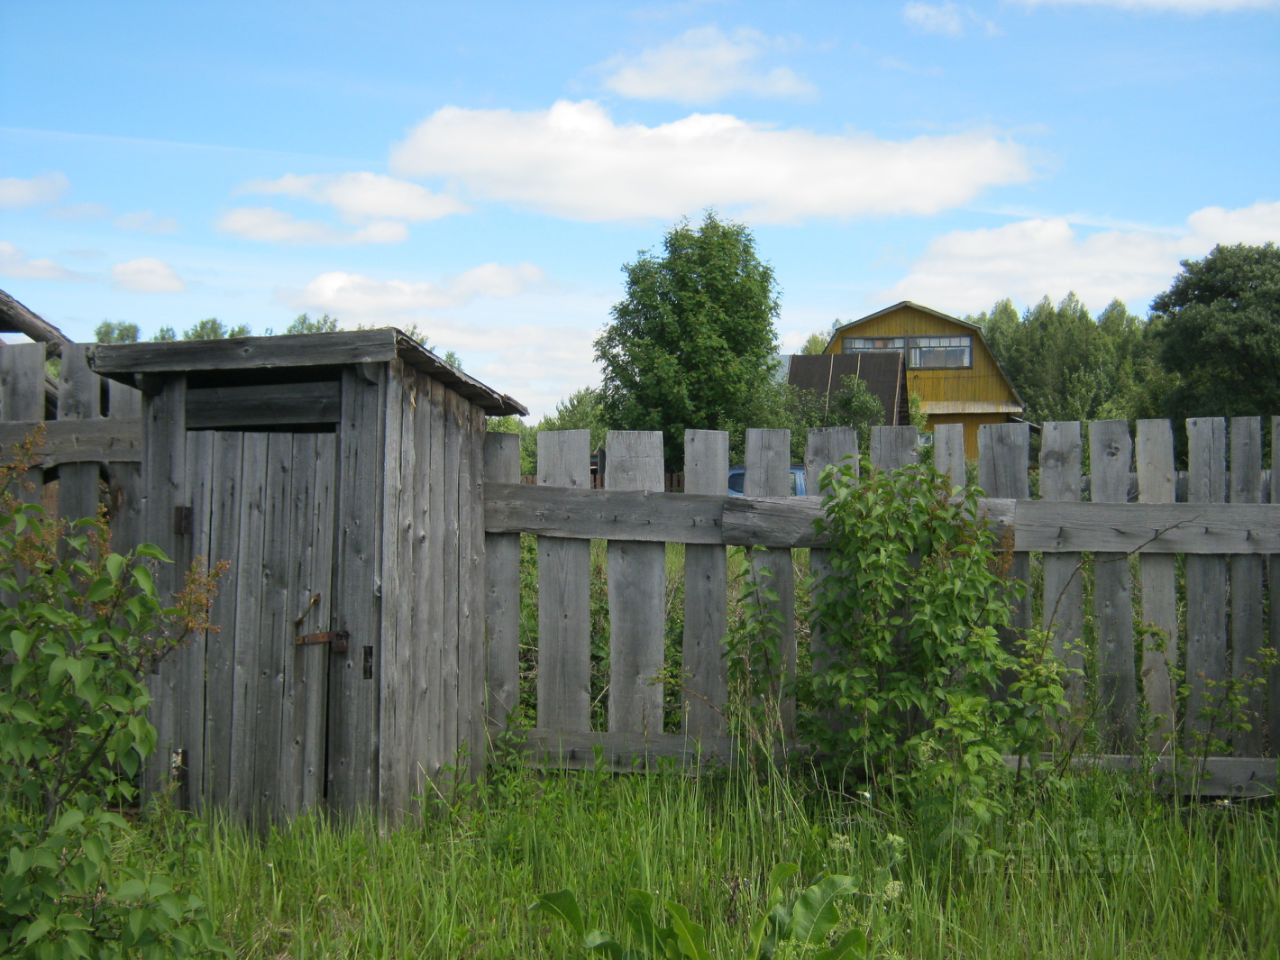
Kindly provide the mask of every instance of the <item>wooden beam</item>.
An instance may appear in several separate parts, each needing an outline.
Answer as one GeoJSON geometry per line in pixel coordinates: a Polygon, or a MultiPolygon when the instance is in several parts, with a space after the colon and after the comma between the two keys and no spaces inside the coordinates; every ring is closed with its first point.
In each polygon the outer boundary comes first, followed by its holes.
{"type": "Polygon", "coordinates": [[[129,375],[159,373],[257,370],[314,366],[339,366],[388,361],[396,357],[396,330],[383,329],[345,333],[233,338],[229,339],[125,344],[98,344],[91,351],[90,364],[98,373],[118,378],[129,375]]]}
{"type": "Polygon", "coordinates": [[[56,327],[31,310],[4,290],[0,290],[0,332],[20,332],[34,341],[49,343],[52,347],[50,353],[56,356],[62,344],[69,344],[73,341],[56,327]]]}
{"type": "MultiPolygon", "coordinates": [[[[485,487],[487,533],[528,533],[574,539],[619,539],[658,542],[803,548],[823,545],[813,526],[823,507],[820,497],[755,498],[708,495],[536,487],[530,485],[489,483],[485,487]]],[[[1115,503],[1057,502],[987,498],[979,501],[979,512],[999,533],[1012,524],[1015,529],[1014,550],[1050,553],[1106,552],[1156,554],[1280,554],[1280,505],[1240,503],[1115,503]]]]}
{"type": "Polygon", "coordinates": [[[39,465],[45,469],[65,463],[96,462],[141,462],[142,428],[140,419],[102,419],[47,421],[25,421],[0,423],[0,447],[10,448],[19,443],[34,430],[43,428],[43,441],[34,449],[39,465]]]}
{"type": "Polygon", "coordinates": [[[224,386],[188,389],[186,414],[188,429],[259,429],[292,424],[336,423],[340,418],[340,381],[328,381],[281,384],[224,386]]]}

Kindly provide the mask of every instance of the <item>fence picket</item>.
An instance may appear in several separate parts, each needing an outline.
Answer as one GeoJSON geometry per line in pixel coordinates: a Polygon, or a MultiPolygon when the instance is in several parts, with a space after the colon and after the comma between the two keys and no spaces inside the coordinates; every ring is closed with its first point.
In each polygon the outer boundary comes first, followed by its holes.
{"type": "MultiPolygon", "coordinates": [[[[1045,554],[1043,558],[1043,585],[1042,622],[1044,629],[1051,632],[1054,652],[1070,671],[1065,686],[1067,701],[1073,715],[1079,715],[1084,707],[1084,658],[1081,643],[1083,624],[1082,560],[1080,554],[1045,554]]],[[[1040,457],[1040,494],[1043,501],[1079,501],[1081,485],[1082,440],[1079,422],[1046,422],[1042,427],[1040,457]]]]}
{"type": "MultiPolygon", "coordinates": [[[[590,730],[590,631],[589,608],[590,542],[538,537],[539,614],[538,696],[537,725],[553,731],[582,732],[590,730]]],[[[539,433],[537,475],[539,484],[558,486],[590,488],[589,454],[590,432],[584,430],[539,433]]]]}
{"type": "Polygon", "coordinates": [[[933,450],[934,466],[939,472],[948,477],[953,488],[960,487],[965,484],[967,476],[967,465],[964,442],[964,428],[962,424],[938,424],[933,431],[933,450]]]}
{"type": "Polygon", "coordinates": [[[918,432],[914,426],[878,426],[871,429],[870,457],[873,464],[879,469],[888,470],[894,469],[919,461],[918,432]]]}
{"type": "MultiPolygon", "coordinates": [[[[63,346],[59,368],[58,420],[90,420],[99,418],[101,379],[89,369],[87,361],[87,344],[67,344],[63,346]]],[[[87,462],[66,462],[58,467],[58,512],[60,517],[69,521],[96,516],[99,502],[99,464],[87,462]]]]}
{"type": "MultiPolygon", "coordinates": [[[[1030,450],[1029,426],[1025,423],[1003,424],[979,426],[979,457],[978,462],[979,484],[988,496],[1024,500],[1029,498],[1028,474],[1030,450]]],[[[1025,594],[1021,597],[1011,596],[1011,628],[1001,638],[1006,646],[1012,648],[1017,634],[1025,635],[1031,626],[1031,598],[1025,594]]],[[[1012,553],[1008,570],[1009,583],[1028,583],[1030,579],[1030,556],[1026,553],[1012,553]]],[[[1014,542],[1010,539],[1002,548],[1011,551],[1014,542]]],[[[1007,676],[1002,679],[1002,684],[1010,680],[1007,676]]]]}
{"type": "MultiPolygon", "coordinates": [[[[1137,723],[1134,665],[1131,581],[1128,554],[1097,553],[1094,558],[1094,609],[1097,626],[1099,675],[1098,688],[1105,746],[1112,752],[1127,752],[1135,746],[1137,723]]],[[[1092,502],[1126,502],[1132,462],[1132,443],[1126,421],[1111,420],[1091,423],[1089,430],[1092,502]]]]}
{"type": "MultiPolygon", "coordinates": [[[[519,699],[519,645],[520,585],[519,576],[520,534],[487,534],[485,541],[487,649],[486,654],[487,688],[487,719],[494,732],[503,730],[519,699]]],[[[511,433],[492,433],[485,436],[484,459],[484,482],[518,483],[520,477],[519,436],[511,433]]]]}
{"type": "MultiPolygon", "coordinates": [[[[768,618],[775,618],[780,627],[779,646],[782,676],[772,679],[774,696],[787,686],[795,674],[797,652],[794,619],[794,575],[790,549],[765,548],[751,552],[751,567],[755,583],[773,593],[775,600],[756,594],[768,618]]],[[[790,431],[783,429],[747,429],[746,434],[745,478],[744,491],[747,497],[788,497],[791,493],[790,466],[790,431]]],[[[794,733],[795,706],[793,697],[780,700],[782,730],[787,737],[794,733]]]]}
{"type": "MultiPolygon", "coordinates": [[[[663,726],[663,687],[661,681],[664,659],[665,599],[665,545],[612,539],[607,547],[610,624],[610,683],[608,697],[608,730],[612,733],[661,733],[663,726]]],[[[663,438],[660,431],[609,431],[606,438],[606,489],[637,490],[662,493],[664,486],[663,438]]]]}
{"type": "MultiPolygon", "coordinates": [[[[1280,556],[1271,556],[1269,560],[1269,578],[1270,642],[1273,651],[1280,652],[1280,556]]],[[[1280,756],[1280,662],[1272,668],[1269,685],[1268,733],[1272,754],[1280,756]]],[[[1270,504],[1280,504],[1280,416],[1273,416],[1271,420],[1271,451],[1270,504]]]]}
{"type": "MultiPolygon", "coordinates": [[[[1173,675],[1179,644],[1176,586],[1176,557],[1145,554],[1140,557],[1140,575],[1142,598],[1142,623],[1159,632],[1144,637],[1142,655],[1142,686],[1153,723],[1149,744],[1151,749],[1162,755],[1171,747],[1176,725],[1173,675]]],[[[1176,493],[1172,429],[1168,420],[1140,420],[1137,425],[1137,445],[1136,460],[1139,500],[1144,503],[1173,503],[1176,493]]]]}
{"type": "MultiPolygon", "coordinates": [[[[685,547],[683,647],[684,700],[683,711],[686,734],[699,739],[721,737],[726,734],[727,681],[722,647],[727,625],[727,555],[724,546],[691,544],[685,547]]],[[[722,431],[689,430],[685,434],[684,493],[723,495],[728,485],[729,433],[722,431]]]]}
{"type": "MultiPolygon", "coordinates": [[[[1260,556],[1233,556],[1229,562],[1232,665],[1231,674],[1236,681],[1244,681],[1256,675],[1258,661],[1264,642],[1262,579],[1263,564],[1260,556]]],[[[1262,498],[1262,472],[1261,423],[1258,417],[1233,417],[1230,421],[1230,501],[1234,503],[1259,503],[1262,498]]],[[[1236,731],[1231,738],[1234,751],[1243,755],[1260,755],[1264,746],[1267,705],[1266,687],[1247,684],[1244,688],[1246,717],[1251,729],[1236,731]]]]}
{"type": "MultiPolygon", "coordinates": [[[[1186,560],[1187,624],[1187,647],[1186,678],[1190,687],[1185,728],[1194,747],[1202,746],[1196,741],[1213,734],[1217,727],[1213,720],[1211,698],[1216,700],[1215,690],[1226,676],[1225,646],[1227,635],[1227,565],[1225,559],[1213,556],[1188,556],[1186,560]]],[[[1226,500],[1226,425],[1222,418],[1188,419],[1188,501],[1195,503],[1218,503],[1226,500]]]]}

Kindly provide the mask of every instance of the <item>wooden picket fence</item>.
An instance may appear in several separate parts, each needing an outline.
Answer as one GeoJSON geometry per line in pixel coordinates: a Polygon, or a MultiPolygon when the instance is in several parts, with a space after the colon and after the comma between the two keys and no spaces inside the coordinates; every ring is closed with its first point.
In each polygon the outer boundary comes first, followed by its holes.
{"type": "MultiPolygon", "coordinates": [[[[1139,420],[1135,442],[1125,421],[1044,424],[1040,437],[1038,470],[1031,469],[1031,433],[1026,423],[982,427],[976,464],[984,511],[1013,543],[1012,575],[1029,583],[1033,556],[1039,554],[1044,577],[1040,603],[1024,597],[1015,610],[1016,625],[1028,629],[1037,606],[1059,656],[1090,676],[1067,691],[1077,713],[1092,707],[1106,755],[1092,759],[1114,766],[1137,765],[1144,728],[1160,774],[1191,777],[1202,794],[1274,793],[1280,732],[1280,669],[1248,694],[1252,729],[1223,734],[1220,702],[1227,685],[1253,675],[1262,647],[1280,642],[1280,603],[1275,596],[1280,552],[1280,468],[1280,417],[1271,421],[1273,470],[1263,470],[1261,420],[1212,418],[1187,421],[1188,470],[1175,471],[1173,427],[1168,421],[1139,420]],[[1188,760],[1196,735],[1230,740],[1231,755],[1188,760]],[[1185,699],[1176,690],[1179,671],[1190,689],[1185,699]]],[[[627,770],[661,757],[685,762],[733,754],[725,719],[726,673],[723,648],[729,605],[726,547],[753,545],[752,566],[767,569],[782,621],[784,670],[795,670],[796,644],[792,550],[808,548],[812,573],[825,574],[825,556],[812,526],[822,507],[819,497],[789,497],[789,432],[749,429],[746,440],[747,497],[727,497],[728,436],[711,430],[686,433],[685,493],[665,493],[661,434],[614,432],[608,436],[604,489],[592,489],[586,431],[539,434],[537,485],[520,484],[515,438],[489,435],[485,484],[489,722],[499,729],[519,701],[519,534],[538,536],[537,712],[527,749],[541,763],[563,766],[591,765],[600,750],[609,766],[627,770]],[[685,543],[681,728],[663,726],[665,543],[685,543]],[[606,729],[591,729],[590,672],[589,545],[590,539],[608,540],[609,670],[606,729]]],[[[808,486],[816,491],[818,472],[858,450],[853,430],[835,428],[811,432],[805,464],[808,486]]],[[[917,460],[919,449],[914,427],[874,428],[870,443],[871,463],[886,470],[917,460]]],[[[946,425],[934,431],[934,465],[958,484],[966,479],[962,429],[946,425]]]]}

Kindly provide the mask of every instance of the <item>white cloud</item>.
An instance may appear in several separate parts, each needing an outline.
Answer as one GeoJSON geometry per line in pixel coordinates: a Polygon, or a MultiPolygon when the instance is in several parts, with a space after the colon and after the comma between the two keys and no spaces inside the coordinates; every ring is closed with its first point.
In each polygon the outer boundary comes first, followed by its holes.
{"type": "Polygon", "coordinates": [[[106,205],[96,202],[83,202],[81,203],[61,205],[51,208],[50,215],[56,219],[73,222],[96,220],[108,216],[110,211],[106,205]]]}
{"type": "Polygon", "coordinates": [[[124,290],[149,293],[163,293],[182,292],[187,286],[170,265],[156,258],[140,258],[114,265],[111,270],[115,286],[124,290]]]}
{"type": "Polygon", "coordinates": [[[309,282],[295,302],[298,307],[342,314],[344,320],[352,324],[403,318],[415,319],[426,312],[457,307],[481,297],[511,297],[542,281],[542,270],[531,264],[508,266],[490,263],[477,266],[441,283],[425,281],[381,280],[359,274],[337,271],[320,274],[309,282]]]}
{"type": "Polygon", "coordinates": [[[939,4],[932,4],[920,2],[914,2],[904,5],[903,16],[907,23],[925,32],[942,34],[955,37],[961,36],[964,32],[965,24],[963,15],[957,4],[950,2],[939,4]]]}
{"type": "Polygon", "coordinates": [[[217,225],[220,230],[252,241],[289,244],[342,244],[397,243],[407,239],[407,229],[402,223],[387,221],[376,221],[352,232],[343,232],[324,222],[299,219],[286,212],[267,207],[246,207],[232,209],[219,218],[217,225]]]}
{"type": "Polygon", "coordinates": [[[69,182],[66,176],[59,172],[51,172],[24,179],[10,177],[0,178],[0,208],[14,208],[54,203],[69,189],[69,182]]]}
{"type": "Polygon", "coordinates": [[[951,232],[935,239],[903,280],[882,295],[887,302],[910,299],[956,313],[984,310],[1004,296],[1027,305],[1046,295],[1055,301],[1073,291],[1095,311],[1117,297],[1136,309],[1168,286],[1178,272],[1180,259],[1203,257],[1217,244],[1280,242],[1280,203],[1262,203],[1231,211],[1212,206],[1192,213],[1179,231],[1116,229],[1081,233],[1072,222],[1061,218],[1024,219],[998,228],[951,232]]]}
{"type": "Polygon", "coordinates": [[[1280,0],[1015,0],[1025,6],[1102,6],[1141,12],[1169,12],[1189,14],[1214,13],[1225,13],[1246,10],[1272,9],[1280,6],[1280,0]]]}
{"type": "Polygon", "coordinates": [[[597,221],[678,217],[714,206],[760,222],[891,214],[930,214],[964,203],[989,186],[1026,181],[1032,173],[1022,146],[988,133],[967,133],[890,141],[863,134],[826,135],[798,129],[778,130],[723,114],[696,114],[662,125],[616,124],[599,103],[559,101],[546,111],[474,110],[445,106],[421,123],[392,151],[391,166],[404,175],[454,178],[479,195],[571,219],[597,221]]]}
{"type": "Polygon", "coordinates": [[[690,30],[670,42],[629,57],[615,57],[602,66],[609,71],[604,81],[607,88],[622,96],[635,99],[672,101],[688,104],[711,103],[733,94],[744,93],[767,97],[795,97],[813,94],[813,86],[786,67],[763,68],[757,63],[774,43],[756,30],[740,29],[729,36],[713,25],[690,30]]]}
{"type": "Polygon", "coordinates": [[[368,219],[427,221],[466,211],[466,206],[458,199],[430,191],[417,184],[369,172],[354,172],[338,175],[307,175],[287,174],[277,179],[252,181],[241,188],[241,193],[288,196],[331,206],[347,220],[356,222],[368,219]]]}
{"type": "Polygon", "coordinates": [[[178,223],[174,218],[159,216],[149,210],[125,213],[115,218],[115,225],[121,229],[156,234],[172,234],[178,232],[178,223]]]}
{"type": "Polygon", "coordinates": [[[0,275],[24,279],[65,280],[83,279],[80,275],[51,260],[43,258],[29,258],[22,249],[9,242],[0,241],[0,275]]]}

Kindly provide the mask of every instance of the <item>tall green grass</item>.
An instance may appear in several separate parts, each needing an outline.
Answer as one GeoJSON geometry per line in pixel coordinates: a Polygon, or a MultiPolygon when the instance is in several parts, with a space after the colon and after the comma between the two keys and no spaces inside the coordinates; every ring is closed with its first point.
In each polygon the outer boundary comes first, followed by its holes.
{"type": "Polygon", "coordinates": [[[1274,804],[1183,804],[1161,799],[1110,775],[1081,776],[1043,794],[1022,798],[1014,817],[982,828],[987,852],[975,859],[950,848],[941,833],[918,825],[890,799],[830,789],[803,775],[611,775],[601,772],[542,774],[505,769],[414,822],[386,831],[369,822],[336,825],[311,815],[262,838],[220,822],[210,827],[199,885],[239,957],[561,957],[571,954],[564,933],[527,911],[537,893],[572,887],[594,923],[617,932],[625,928],[621,907],[627,890],[636,887],[685,905],[707,929],[717,957],[738,956],[749,924],[761,908],[766,875],[777,862],[798,862],[805,884],[826,872],[859,877],[863,893],[850,907],[849,921],[868,929],[878,957],[1280,957],[1280,821],[1274,804]],[[901,847],[901,860],[890,870],[895,844],[901,847]]]}

